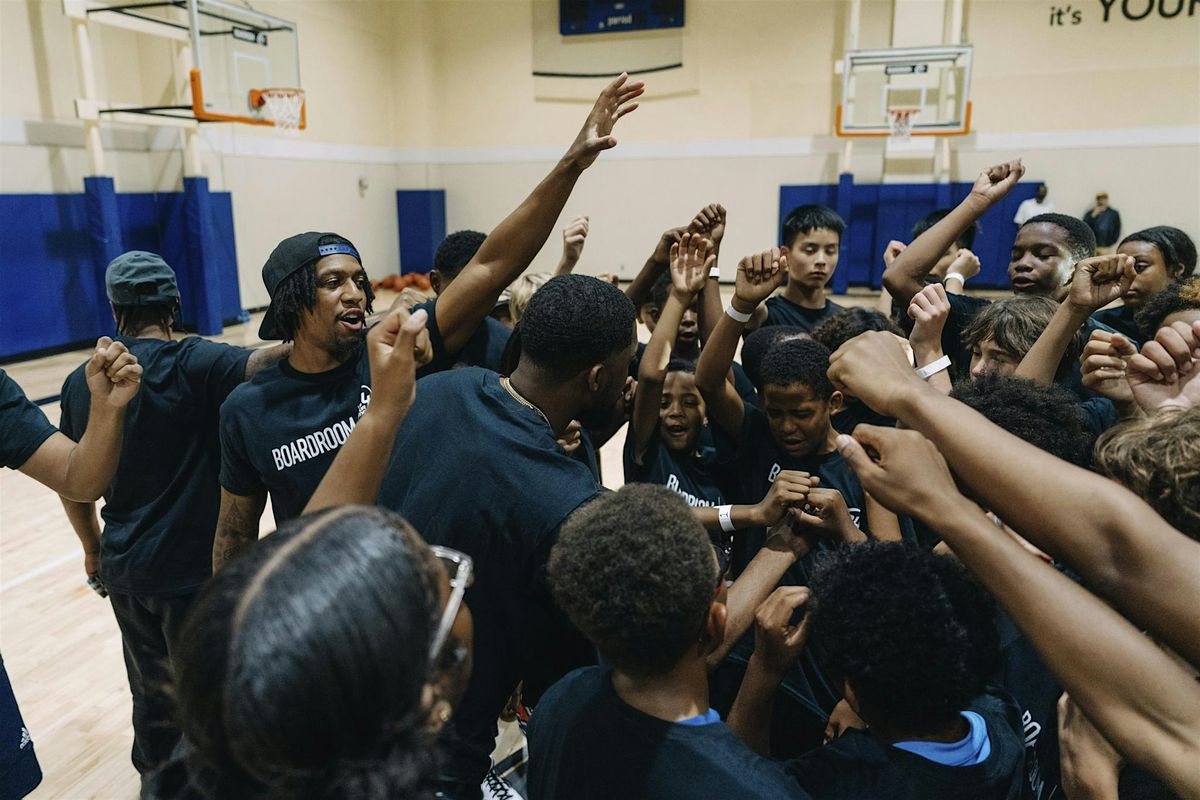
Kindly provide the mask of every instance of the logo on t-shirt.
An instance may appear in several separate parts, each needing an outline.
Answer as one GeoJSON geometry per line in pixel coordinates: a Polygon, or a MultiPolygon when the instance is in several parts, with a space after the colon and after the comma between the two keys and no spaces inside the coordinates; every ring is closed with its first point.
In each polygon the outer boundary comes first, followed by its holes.
{"type": "Polygon", "coordinates": [[[272,455],[278,472],[330,452],[335,451],[343,445],[355,427],[356,420],[353,416],[305,435],[272,450],[272,455]]]}
{"type": "Polygon", "coordinates": [[[674,474],[670,474],[665,485],[670,489],[678,494],[692,507],[710,507],[715,504],[703,499],[681,489],[678,477],[674,474]]]}
{"type": "Polygon", "coordinates": [[[358,417],[361,418],[365,412],[370,402],[371,396],[371,388],[366,385],[360,385],[360,395],[358,409],[358,417]]]}

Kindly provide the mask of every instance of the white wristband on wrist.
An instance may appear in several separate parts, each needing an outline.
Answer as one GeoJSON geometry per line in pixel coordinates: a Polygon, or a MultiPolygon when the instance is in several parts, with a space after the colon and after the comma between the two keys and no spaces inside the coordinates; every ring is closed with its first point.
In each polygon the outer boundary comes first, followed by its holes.
{"type": "Polygon", "coordinates": [[[958,273],[947,273],[943,280],[943,283],[952,279],[959,281],[962,285],[966,286],[965,285],[966,278],[962,275],[958,273]]]}
{"type": "Polygon", "coordinates": [[[923,367],[917,368],[915,370],[916,375],[923,380],[927,380],[934,375],[947,369],[951,366],[951,360],[949,356],[943,355],[942,357],[923,367]]]}
{"type": "Polygon", "coordinates": [[[723,531],[727,533],[735,532],[736,529],[731,518],[731,505],[723,505],[718,507],[718,512],[720,525],[723,531]]]}
{"type": "Polygon", "coordinates": [[[708,277],[711,278],[719,280],[720,276],[720,271],[719,266],[715,265],[709,270],[708,277]]]}
{"type": "Polygon", "coordinates": [[[734,320],[740,323],[748,323],[752,316],[752,313],[745,313],[737,311],[731,303],[725,307],[725,314],[734,320]]]}

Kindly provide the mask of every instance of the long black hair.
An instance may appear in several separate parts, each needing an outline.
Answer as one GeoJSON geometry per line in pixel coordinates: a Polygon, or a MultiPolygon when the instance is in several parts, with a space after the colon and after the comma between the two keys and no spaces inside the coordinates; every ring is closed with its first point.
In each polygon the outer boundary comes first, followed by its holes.
{"type": "Polygon", "coordinates": [[[416,796],[435,768],[422,690],[430,679],[428,646],[441,613],[441,573],[429,548],[400,516],[379,508],[345,506],[303,516],[290,522],[220,570],[202,591],[175,644],[177,718],[189,751],[146,790],[143,797],[266,798],[387,798],[416,796]]]}

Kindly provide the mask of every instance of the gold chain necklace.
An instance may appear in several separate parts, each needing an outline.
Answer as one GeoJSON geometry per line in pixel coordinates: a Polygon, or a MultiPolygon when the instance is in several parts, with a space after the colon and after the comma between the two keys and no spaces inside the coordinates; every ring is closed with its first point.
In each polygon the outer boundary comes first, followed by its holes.
{"type": "Polygon", "coordinates": [[[553,428],[548,418],[541,409],[530,402],[518,393],[512,386],[508,377],[502,376],[500,379],[500,383],[517,402],[538,414],[549,427],[553,428]]]}

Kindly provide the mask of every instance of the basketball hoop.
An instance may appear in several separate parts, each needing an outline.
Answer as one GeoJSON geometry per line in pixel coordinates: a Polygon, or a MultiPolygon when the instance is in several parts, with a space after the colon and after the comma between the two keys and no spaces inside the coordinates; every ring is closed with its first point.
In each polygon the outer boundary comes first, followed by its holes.
{"type": "Polygon", "coordinates": [[[902,141],[908,140],[911,136],[914,118],[922,110],[918,107],[899,107],[887,109],[890,123],[890,134],[891,138],[902,141]]]}
{"type": "Polygon", "coordinates": [[[305,92],[299,89],[289,88],[269,88],[260,90],[250,89],[250,105],[254,108],[261,108],[265,106],[274,126],[282,130],[296,131],[305,128],[305,92]]]}

